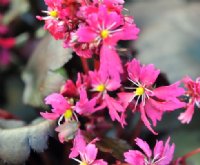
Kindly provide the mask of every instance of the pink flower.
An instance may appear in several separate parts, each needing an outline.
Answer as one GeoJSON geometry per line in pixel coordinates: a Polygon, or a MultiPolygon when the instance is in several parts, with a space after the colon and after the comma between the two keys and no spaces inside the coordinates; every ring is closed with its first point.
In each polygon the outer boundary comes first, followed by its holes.
{"type": "Polygon", "coordinates": [[[141,118],[145,125],[149,130],[155,134],[157,134],[151,127],[151,125],[148,119],[148,118],[152,120],[153,126],[156,126],[157,120],[161,120],[162,116],[162,114],[166,111],[172,111],[174,110],[185,106],[185,103],[181,102],[177,97],[181,96],[185,92],[184,89],[179,87],[179,82],[176,83],[169,86],[164,86],[156,88],[153,87],[154,84],[160,72],[159,70],[155,69],[154,65],[151,64],[146,66],[145,65],[141,66],[139,61],[135,59],[132,60],[132,61],[127,64],[127,69],[129,77],[129,79],[132,83],[133,86],[129,87],[126,88],[130,90],[134,90],[134,91],[130,93],[124,92],[118,94],[119,97],[125,108],[129,105],[129,103],[133,101],[135,105],[133,112],[137,109],[139,110],[141,114],[141,118]]]}
{"type": "Polygon", "coordinates": [[[119,40],[133,40],[137,39],[137,36],[139,32],[139,30],[134,23],[133,19],[129,19],[129,21],[127,21],[126,17],[113,11],[108,11],[108,8],[104,5],[100,5],[98,9],[98,11],[88,15],[86,19],[86,23],[79,26],[79,27],[76,33],[78,42],[83,43],[89,43],[94,50],[100,48],[100,58],[101,68],[103,68],[112,76],[118,76],[118,78],[123,71],[121,61],[118,54],[117,53],[114,46],[116,45],[119,40]],[[113,67],[114,65],[116,69],[109,69],[113,67]]]}
{"type": "Polygon", "coordinates": [[[139,32],[139,30],[136,26],[133,21],[132,19],[132,22],[126,22],[121,15],[120,15],[115,12],[109,12],[105,5],[100,5],[97,13],[93,13],[89,15],[88,16],[86,20],[87,25],[81,25],[77,31],[78,41],[81,42],[87,42],[91,43],[92,42],[96,45],[100,45],[101,41],[103,44],[110,45],[116,45],[116,43],[120,40],[133,40],[137,39],[137,36],[139,32]]]}
{"type": "Polygon", "coordinates": [[[78,162],[81,165],[108,165],[106,164],[108,163],[101,159],[96,159],[98,151],[94,143],[97,140],[94,140],[88,144],[87,145],[83,136],[82,136],[80,131],[79,130],[74,140],[73,148],[71,150],[71,154],[70,152],[69,158],[71,158],[78,162]],[[80,156],[81,160],[76,159],[77,156],[80,156]]]}
{"type": "Polygon", "coordinates": [[[83,88],[81,88],[80,91],[80,100],[76,103],[75,108],[75,110],[78,114],[86,116],[90,115],[96,111],[94,107],[95,107],[96,103],[96,98],[92,98],[91,100],[88,100],[87,93],[85,89],[83,88]]]}
{"type": "Polygon", "coordinates": [[[200,77],[195,80],[197,81],[193,81],[190,77],[185,77],[183,80],[183,82],[187,90],[186,89],[186,93],[189,98],[189,103],[187,103],[186,107],[187,107],[186,111],[180,114],[179,118],[178,119],[183,123],[189,123],[191,120],[194,113],[195,105],[199,108],[200,108],[200,77]]]}
{"type": "Polygon", "coordinates": [[[50,95],[45,98],[45,104],[47,104],[51,105],[53,109],[52,110],[51,109],[52,113],[45,112],[45,113],[42,112],[40,113],[44,118],[52,120],[55,120],[60,117],[64,115],[65,117],[66,115],[66,117],[72,113],[71,105],[70,105],[69,101],[65,99],[62,95],[57,93],[54,93],[50,95]]]}
{"type": "Polygon", "coordinates": [[[169,143],[170,139],[169,137],[167,141],[164,146],[163,141],[157,141],[153,151],[153,154],[149,146],[146,142],[141,139],[138,138],[135,140],[137,145],[143,152],[142,152],[135,150],[129,150],[128,152],[124,153],[125,159],[125,161],[131,165],[169,165],[173,158],[174,151],[175,147],[175,146],[173,143],[170,147],[169,143]]]}
{"type": "Polygon", "coordinates": [[[45,0],[46,5],[48,6],[48,10],[46,11],[41,11],[46,14],[48,15],[43,17],[41,16],[37,16],[35,17],[39,20],[44,20],[45,22],[45,24],[44,29],[48,30],[55,39],[64,39],[66,35],[66,27],[64,20],[61,20],[60,18],[62,14],[62,0],[45,0]]]}
{"type": "Polygon", "coordinates": [[[98,71],[91,72],[90,70],[89,75],[89,76],[91,80],[92,91],[96,92],[97,94],[96,98],[100,102],[96,102],[100,105],[95,109],[97,110],[101,110],[107,107],[109,111],[110,116],[113,121],[116,120],[120,122],[122,126],[126,123],[125,122],[120,114],[124,113],[124,109],[120,103],[109,95],[109,92],[115,91],[116,90],[121,86],[120,81],[119,79],[110,78],[107,74],[102,71],[96,72],[98,71]]]}

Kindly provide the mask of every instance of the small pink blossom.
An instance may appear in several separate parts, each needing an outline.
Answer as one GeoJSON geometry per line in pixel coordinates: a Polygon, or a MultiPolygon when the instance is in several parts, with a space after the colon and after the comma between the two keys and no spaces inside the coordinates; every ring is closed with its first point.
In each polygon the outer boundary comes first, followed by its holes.
{"type": "Polygon", "coordinates": [[[96,103],[96,98],[92,98],[91,100],[88,100],[88,98],[86,90],[83,88],[81,88],[80,91],[80,98],[78,102],[77,102],[75,106],[75,110],[78,114],[86,116],[90,115],[96,111],[94,107],[95,107],[96,103]]]}
{"type": "Polygon", "coordinates": [[[79,130],[74,140],[73,148],[71,150],[71,154],[70,152],[69,158],[71,158],[78,162],[81,165],[107,165],[107,161],[106,163],[103,159],[96,159],[98,151],[98,150],[94,144],[96,140],[94,140],[88,144],[86,144],[85,140],[80,131],[79,130]],[[80,156],[81,160],[76,159],[77,156],[80,156]]]}
{"type": "Polygon", "coordinates": [[[45,113],[42,112],[40,113],[44,118],[52,120],[55,120],[64,114],[66,111],[71,110],[71,106],[69,102],[60,94],[58,93],[54,93],[50,95],[45,98],[45,104],[48,104],[52,106],[52,113],[45,112],[45,113]]]}
{"type": "Polygon", "coordinates": [[[186,111],[180,114],[179,118],[178,119],[183,123],[189,123],[191,120],[194,113],[195,105],[199,108],[200,108],[200,77],[195,80],[197,81],[193,81],[190,77],[186,77],[182,80],[186,88],[186,93],[189,98],[189,103],[187,103],[186,107],[186,111]]]}
{"type": "Polygon", "coordinates": [[[46,11],[41,11],[46,14],[48,15],[46,16],[37,16],[35,17],[39,20],[44,20],[45,22],[45,24],[44,29],[48,30],[55,39],[64,39],[66,35],[66,29],[64,20],[61,20],[60,17],[62,13],[62,0],[45,0],[46,5],[48,6],[48,10],[46,11]]]}
{"type": "Polygon", "coordinates": [[[131,165],[169,165],[173,158],[173,157],[174,152],[175,146],[173,143],[170,147],[169,143],[170,139],[169,137],[167,141],[164,146],[163,141],[157,141],[155,146],[153,152],[152,151],[147,143],[141,139],[138,138],[134,141],[136,141],[136,145],[142,150],[142,152],[135,150],[129,150],[128,152],[124,153],[125,159],[125,161],[131,165]]]}
{"type": "Polygon", "coordinates": [[[108,11],[108,10],[104,5],[100,5],[99,8],[98,13],[93,13],[88,16],[86,20],[87,25],[83,26],[85,25],[80,26],[78,30],[77,31],[78,41],[81,42],[94,42],[94,44],[98,45],[101,43],[108,45],[116,45],[116,43],[120,40],[133,40],[137,39],[137,36],[139,32],[139,30],[136,26],[133,21],[131,22],[126,22],[121,15],[117,14],[116,12],[108,11]]]}
{"type": "Polygon", "coordinates": [[[149,130],[155,134],[157,134],[151,127],[151,125],[149,121],[149,118],[152,122],[154,127],[155,126],[156,126],[157,121],[161,120],[162,116],[163,113],[167,111],[172,111],[174,110],[185,106],[185,103],[182,102],[177,98],[183,94],[184,94],[185,90],[179,86],[180,83],[178,82],[169,86],[163,86],[156,88],[153,86],[160,72],[158,69],[155,69],[154,65],[150,64],[145,66],[146,65],[141,66],[139,61],[135,59],[132,60],[132,61],[127,64],[127,69],[129,77],[130,82],[132,83],[132,87],[127,87],[128,90],[135,90],[132,92],[123,92],[118,94],[119,97],[125,108],[129,105],[130,102],[133,102],[135,105],[133,112],[136,110],[139,110],[141,114],[141,118],[145,125],[149,130]]]}
{"type": "Polygon", "coordinates": [[[100,70],[100,71],[89,72],[89,76],[91,80],[92,91],[95,92],[96,92],[97,96],[96,97],[98,101],[97,103],[99,104],[96,108],[96,110],[101,110],[107,107],[109,111],[109,114],[111,118],[113,121],[116,120],[121,123],[122,127],[125,123],[125,122],[122,117],[123,112],[124,114],[124,109],[120,103],[115,99],[109,95],[109,92],[115,91],[116,90],[121,86],[120,81],[119,79],[110,78],[108,74],[100,70]],[[121,113],[121,117],[120,115],[121,113]]]}

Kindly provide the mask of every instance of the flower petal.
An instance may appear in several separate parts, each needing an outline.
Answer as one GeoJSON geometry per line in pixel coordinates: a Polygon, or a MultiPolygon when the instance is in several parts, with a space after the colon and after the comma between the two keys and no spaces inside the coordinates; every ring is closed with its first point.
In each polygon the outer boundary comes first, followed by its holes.
{"type": "Polygon", "coordinates": [[[131,165],[144,165],[145,163],[145,159],[144,155],[140,152],[139,151],[129,150],[129,151],[124,153],[125,161],[126,162],[130,164],[131,165]]]}
{"type": "Polygon", "coordinates": [[[152,154],[152,152],[149,146],[146,142],[139,138],[136,138],[135,141],[136,141],[136,145],[140,147],[144,152],[148,158],[151,158],[152,154]]]}

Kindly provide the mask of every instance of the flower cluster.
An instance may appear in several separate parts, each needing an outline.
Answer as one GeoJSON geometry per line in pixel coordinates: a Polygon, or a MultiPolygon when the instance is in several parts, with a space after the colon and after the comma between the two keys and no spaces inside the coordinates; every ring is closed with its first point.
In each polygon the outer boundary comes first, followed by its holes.
{"type": "Polygon", "coordinates": [[[151,64],[146,66],[145,65],[141,66],[139,61],[133,59],[131,62],[127,63],[127,70],[129,78],[128,78],[132,84],[130,87],[126,87],[126,89],[131,90],[131,92],[122,92],[118,94],[119,97],[125,108],[129,105],[130,102],[134,102],[134,106],[133,111],[139,110],[141,114],[141,118],[147,128],[155,134],[156,134],[152,128],[151,129],[150,123],[148,120],[148,118],[152,120],[154,126],[156,126],[157,120],[161,120],[162,116],[163,113],[167,111],[172,111],[174,110],[185,106],[185,103],[181,101],[177,98],[185,93],[184,89],[180,87],[179,86],[180,83],[178,82],[169,86],[163,86],[156,88],[153,86],[160,72],[159,70],[155,69],[154,65],[151,64]]]}
{"type": "MultiPolygon", "coordinates": [[[[189,123],[193,115],[195,105],[200,107],[200,77],[195,82],[188,77],[184,78],[182,82],[185,84],[186,90],[180,86],[181,80],[167,86],[157,86],[157,79],[161,71],[157,69],[153,64],[143,65],[137,60],[133,59],[125,64],[122,63],[117,51],[117,43],[121,40],[133,40],[137,39],[139,31],[134,22],[134,18],[123,14],[123,0],[44,0],[48,7],[47,11],[42,11],[47,14],[45,17],[37,16],[38,20],[44,20],[45,24],[44,28],[49,31],[54,38],[58,40],[63,40],[64,46],[73,49],[75,53],[83,59],[92,57],[100,63],[100,67],[94,67],[94,70],[88,71],[84,74],[78,73],[76,83],[69,78],[61,88],[60,92],[51,94],[45,98],[45,103],[52,107],[52,112],[40,112],[44,118],[52,120],[58,120],[58,126],[56,129],[60,142],[68,141],[73,139],[73,147],[69,157],[75,160],[81,165],[106,165],[107,163],[101,159],[96,160],[97,154],[97,149],[95,145],[96,139],[87,144],[80,129],[88,130],[86,124],[92,125],[95,119],[99,117],[105,119],[108,113],[112,121],[116,121],[120,123],[123,128],[128,125],[127,118],[128,110],[132,110],[133,113],[139,112],[141,120],[147,128],[154,134],[158,134],[151,126],[155,127],[162,117],[165,112],[171,112],[186,107],[186,111],[179,116],[179,120],[183,123],[189,123]],[[184,103],[181,97],[186,94],[189,98],[189,103],[184,103]],[[75,158],[79,156],[81,160],[75,158]],[[82,124],[80,120],[84,121],[82,124]]],[[[175,146],[175,144],[169,145],[169,138],[165,144],[161,141],[157,141],[153,153],[150,149],[149,145],[143,140],[136,138],[135,140],[138,147],[142,149],[142,152],[135,150],[130,150],[124,154],[126,162],[130,164],[147,165],[169,165],[172,160],[175,146]]]]}
{"type": "Polygon", "coordinates": [[[48,15],[41,18],[41,16],[36,16],[40,20],[45,20],[45,28],[53,35],[55,39],[60,39],[64,41],[64,47],[71,47],[76,53],[78,55],[85,58],[91,58],[94,54],[100,56],[100,67],[102,68],[112,76],[119,77],[119,74],[122,73],[122,65],[118,54],[117,53],[115,48],[118,41],[121,40],[133,40],[137,39],[138,34],[139,30],[136,26],[133,18],[129,16],[125,16],[122,14],[123,6],[124,1],[120,0],[101,0],[103,1],[93,0],[94,1],[86,0],[79,1],[75,0],[58,0],[54,1],[50,0],[44,0],[48,7],[48,11],[42,11],[48,15]],[[109,69],[115,66],[117,66],[114,72],[113,70],[109,69]]]}

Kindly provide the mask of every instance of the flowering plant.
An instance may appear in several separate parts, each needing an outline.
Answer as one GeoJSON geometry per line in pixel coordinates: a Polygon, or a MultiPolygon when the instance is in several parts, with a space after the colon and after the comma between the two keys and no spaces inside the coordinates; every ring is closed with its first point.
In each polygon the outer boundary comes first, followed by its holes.
{"type": "MultiPolygon", "coordinates": [[[[58,120],[58,126],[56,129],[59,133],[59,138],[60,142],[73,140],[73,147],[69,158],[72,158],[81,165],[98,165],[109,164],[104,160],[100,159],[96,160],[97,150],[96,141],[101,141],[101,137],[94,137],[99,139],[87,144],[83,137],[89,132],[96,136],[95,130],[87,127],[88,124],[94,129],[96,124],[94,121],[101,117],[105,118],[105,114],[109,114],[111,121],[116,121],[121,125],[122,129],[127,127],[131,124],[127,120],[130,109],[134,115],[138,111],[141,117],[140,124],[144,124],[151,133],[158,135],[158,133],[153,127],[157,126],[157,121],[162,120],[163,113],[176,111],[181,108],[186,110],[177,118],[183,123],[188,123],[191,121],[195,105],[199,106],[199,98],[200,82],[198,78],[195,83],[191,78],[187,77],[173,84],[165,86],[161,85],[157,87],[157,79],[161,71],[155,68],[154,64],[143,65],[135,58],[130,61],[122,61],[119,52],[119,47],[118,42],[122,40],[137,40],[140,30],[134,22],[134,17],[123,14],[124,4],[124,0],[78,0],[58,0],[54,1],[50,0],[44,0],[48,7],[47,11],[43,11],[48,16],[36,16],[40,20],[45,20],[45,27],[56,40],[62,40],[64,48],[71,48],[81,59],[84,71],[84,73],[78,73],[76,83],[69,79],[61,88],[60,93],[55,93],[51,94],[45,98],[45,102],[53,107],[51,114],[47,112],[41,114],[45,119],[54,120],[58,120]],[[91,70],[87,62],[89,58],[93,63],[93,70],[91,70]],[[190,98],[187,104],[182,98],[186,96],[190,98]],[[185,88],[180,86],[181,82],[185,84],[185,88]],[[75,159],[79,154],[81,160],[75,159]],[[80,118],[82,118],[88,122],[84,123],[80,118]],[[73,123],[77,123],[72,128],[73,123]]],[[[136,134],[135,138],[136,145],[143,151],[131,150],[124,152],[124,158],[120,161],[133,165],[165,165],[181,163],[182,159],[172,162],[175,148],[175,144],[169,145],[169,138],[164,146],[163,141],[157,141],[153,153],[147,143],[141,139],[136,138],[139,134],[136,134]]],[[[102,124],[108,122],[104,120],[102,124]]]]}
{"type": "MultiPolygon", "coordinates": [[[[183,77],[182,79],[172,83],[161,81],[165,78],[157,67],[153,64],[145,64],[136,58],[136,54],[129,48],[123,45],[124,41],[135,42],[139,37],[141,31],[136,24],[134,17],[129,15],[127,10],[124,6],[125,0],[44,0],[47,7],[42,13],[36,16],[38,22],[44,23],[44,29],[50,33],[51,38],[42,42],[39,48],[52,55],[45,57],[36,51],[38,62],[34,55],[31,59],[23,75],[25,82],[37,79],[33,90],[39,91],[36,96],[30,96],[33,102],[38,105],[37,98],[41,98],[43,103],[43,110],[40,109],[40,115],[45,121],[50,123],[48,128],[53,127],[54,133],[65,152],[64,157],[70,164],[89,165],[109,165],[107,164],[119,165],[187,165],[186,160],[193,155],[199,153],[199,149],[194,150],[183,156],[177,157],[173,155],[177,147],[170,135],[166,141],[160,140],[163,135],[166,137],[167,132],[163,132],[158,128],[166,113],[171,114],[175,112],[179,114],[177,121],[182,124],[189,124],[193,118],[195,110],[200,108],[200,78],[193,79],[188,76],[183,77]],[[53,50],[53,46],[58,48],[61,44],[62,47],[61,51],[53,50]],[[44,45],[48,45],[48,49],[43,48],[44,45]],[[29,72],[34,72],[30,77],[29,72]],[[65,79],[60,75],[65,74],[65,79]],[[35,75],[40,74],[39,78],[35,75]],[[52,46],[49,40],[52,40],[52,46]],[[37,67],[33,68],[36,63],[37,67]],[[49,90],[45,91],[48,86],[49,90]]],[[[0,24],[0,67],[10,63],[10,50],[16,43],[15,37],[3,37],[9,31],[6,26],[0,24]]],[[[35,145],[34,136],[27,138],[31,147],[28,149],[40,150],[39,144],[35,145]]],[[[41,131],[42,138],[47,139],[47,135],[52,134],[45,130],[45,133],[41,131]]],[[[24,99],[27,104],[28,99],[26,91],[30,91],[29,88],[25,90],[24,99]]],[[[5,0],[1,2],[4,5],[11,2],[5,0]]]]}

